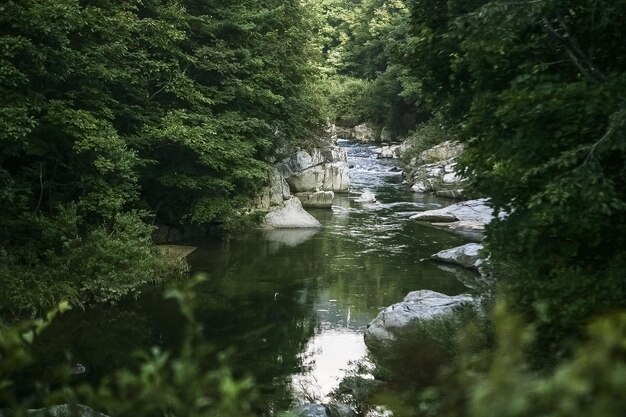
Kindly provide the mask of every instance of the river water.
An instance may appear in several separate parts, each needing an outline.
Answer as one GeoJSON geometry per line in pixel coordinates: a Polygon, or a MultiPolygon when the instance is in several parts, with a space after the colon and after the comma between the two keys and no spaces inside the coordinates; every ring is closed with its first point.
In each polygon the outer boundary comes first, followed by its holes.
{"type": "MultiPolygon", "coordinates": [[[[205,337],[217,350],[229,352],[231,365],[237,375],[252,375],[258,383],[268,410],[286,409],[295,401],[326,398],[352,363],[364,357],[363,329],[382,308],[399,301],[411,290],[428,289],[452,295],[467,291],[459,279],[464,272],[423,260],[437,251],[467,243],[465,238],[408,219],[416,212],[450,205],[452,201],[409,192],[401,183],[400,172],[390,172],[394,165],[394,160],[377,159],[372,146],[339,141],[348,151],[352,184],[350,195],[336,195],[333,210],[311,210],[312,214],[323,223],[322,230],[282,230],[250,233],[226,238],[215,238],[184,242],[199,247],[188,258],[194,272],[202,272],[208,276],[208,282],[198,289],[199,308],[196,313],[204,328],[205,337]],[[365,189],[376,194],[378,203],[360,203],[355,201],[365,189]]],[[[156,345],[174,348],[180,340],[184,321],[173,303],[163,300],[160,291],[155,290],[116,306],[97,306],[84,312],[70,312],[56,322],[42,337],[37,347],[42,362],[52,364],[69,349],[74,360],[87,368],[86,378],[97,379],[112,368],[133,364],[132,351],[156,345]]]]}

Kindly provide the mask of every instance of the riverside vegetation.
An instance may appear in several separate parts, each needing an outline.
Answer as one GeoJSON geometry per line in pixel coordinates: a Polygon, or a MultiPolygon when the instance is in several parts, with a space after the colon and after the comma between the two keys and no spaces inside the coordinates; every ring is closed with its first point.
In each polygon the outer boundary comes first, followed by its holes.
{"type": "MultiPolygon", "coordinates": [[[[473,194],[488,197],[499,216],[487,228],[485,245],[496,287],[492,297],[483,299],[486,314],[419,326],[412,340],[401,341],[394,350],[374,357],[379,377],[388,382],[375,401],[387,403],[398,416],[619,416],[626,406],[626,160],[626,45],[623,41],[626,2],[605,0],[527,1],[396,0],[250,1],[220,2],[191,0],[116,2],[91,0],[33,1],[2,1],[2,92],[0,168],[0,281],[2,310],[7,319],[48,310],[64,299],[75,305],[114,301],[181,269],[157,256],[149,240],[153,223],[231,223],[238,208],[262,186],[269,167],[287,144],[311,147],[322,134],[325,118],[345,127],[367,123],[415,143],[415,153],[447,138],[461,141],[466,149],[458,162],[473,194]],[[427,369],[419,366],[425,356],[441,365],[427,369]]],[[[27,345],[45,320],[4,326],[0,338],[2,378],[0,396],[19,416],[27,406],[80,402],[114,415],[243,416],[257,413],[247,405],[256,392],[250,381],[233,379],[224,368],[197,369],[203,351],[191,313],[193,290],[172,291],[190,322],[189,341],[180,352],[146,354],[135,369],[116,371],[98,387],[42,387],[26,395],[13,391],[12,381],[27,358],[27,345]]]]}

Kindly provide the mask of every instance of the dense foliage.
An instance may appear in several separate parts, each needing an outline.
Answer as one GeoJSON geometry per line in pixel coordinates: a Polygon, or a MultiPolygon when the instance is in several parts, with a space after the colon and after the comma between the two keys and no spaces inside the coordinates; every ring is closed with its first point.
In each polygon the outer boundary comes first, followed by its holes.
{"type": "Polygon", "coordinates": [[[0,281],[3,287],[1,306],[32,309],[65,297],[77,302],[93,299],[115,300],[140,284],[163,276],[157,256],[150,247],[150,224],[210,223],[227,217],[266,181],[268,163],[286,142],[306,141],[317,134],[321,119],[313,82],[316,76],[313,49],[308,47],[311,27],[306,10],[299,1],[247,1],[224,2],[188,0],[110,2],[97,0],[7,0],[0,5],[1,46],[0,77],[0,197],[0,281]]]}
{"type": "MultiPolygon", "coordinates": [[[[33,311],[64,298],[76,303],[117,300],[142,284],[160,279],[173,268],[151,248],[152,223],[221,222],[262,185],[268,166],[285,143],[307,144],[316,136],[323,116],[348,127],[365,121],[400,136],[413,129],[417,149],[454,135],[466,144],[460,163],[474,194],[489,196],[499,216],[488,228],[485,242],[498,288],[499,307],[455,336],[459,322],[442,320],[418,329],[419,342],[409,339],[377,361],[379,374],[392,390],[404,392],[394,406],[398,415],[475,416],[619,416],[624,408],[626,325],[626,100],[626,0],[505,1],[501,0],[361,0],[286,1],[140,0],[121,2],[98,0],[5,0],[1,5],[0,140],[0,308],[33,311]],[[314,62],[318,53],[326,63],[314,62]]],[[[234,381],[227,372],[195,368],[199,356],[190,338],[180,358],[156,351],[132,371],[119,371],[98,386],[56,393],[64,401],[84,400],[123,415],[247,415],[254,391],[246,381],[234,381]]],[[[23,348],[44,323],[39,321],[1,332],[0,397],[19,408],[19,395],[12,391],[12,377],[28,359],[23,348]]]]}
{"type": "Polygon", "coordinates": [[[426,110],[420,106],[419,98],[415,96],[415,79],[409,76],[403,59],[407,46],[405,42],[409,28],[409,15],[405,0],[369,0],[361,1],[339,0],[325,0],[317,3],[317,12],[320,17],[318,46],[326,60],[325,71],[327,78],[326,90],[330,119],[341,126],[349,127],[365,122],[375,126],[379,134],[384,126],[391,136],[405,135],[427,116],[426,110]]]}
{"type": "Polygon", "coordinates": [[[626,228],[626,189],[623,184],[626,177],[626,52],[623,41],[626,2],[583,1],[518,3],[493,1],[412,1],[411,6],[414,74],[422,79],[422,92],[436,111],[444,114],[448,125],[457,127],[468,148],[462,161],[477,193],[490,196],[494,207],[506,216],[490,227],[487,240],[497,275],[511,295],[515,309],[539,325],[536,351],[550,360],[567,351],[568,342],[579,333],[585,321],[597,314],[626,306],[626,228]]]}

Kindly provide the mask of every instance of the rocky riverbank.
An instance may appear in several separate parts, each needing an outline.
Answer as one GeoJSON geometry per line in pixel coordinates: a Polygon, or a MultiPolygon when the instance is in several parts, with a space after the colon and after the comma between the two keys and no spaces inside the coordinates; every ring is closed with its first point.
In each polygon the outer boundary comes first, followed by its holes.
{"type": "Polygon", "coordinates": [[[267,212],[264,218],[263,227],[271,229],[290,228],[320,228],[321,224],[303,208],[331,208],[335,193],[348,193],[350,185],[349,171],[346,150],[333,145],[322,148],[315,148],[310,151],[298,150],[278,164],[268,177],[268,185],[260,194],[254,209],[267,212]]]}

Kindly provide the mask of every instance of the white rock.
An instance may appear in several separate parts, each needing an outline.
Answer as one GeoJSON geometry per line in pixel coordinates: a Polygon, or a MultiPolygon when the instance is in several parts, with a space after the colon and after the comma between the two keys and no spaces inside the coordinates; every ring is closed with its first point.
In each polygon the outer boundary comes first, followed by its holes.
{"type": "Polygon", "coordinates": [[[412,186],[411,190],[414,192],[419,192],[424,193],[430,191],[430,187],[422,181],[418,182],[417,182],[412,186]]]}
{"type": "Polygon", "coordinates": [[[493,209],[488,206],[488,199],[479,199],[475,200],[470,200],[451,205],[441,209],[425,211],[412,216],[411,219],[429,221],[438,221],[428,219],[439,215],[446,218],[455,218],[451,221],[472,221],[487,224],[493,219],[493,209]]]}
{"type": "Polygon", "coordinates": [[[399,335],[411,331],[414,327],[415,323],[421,320],[428,320],[452,313],[456,309],[464,304],[473,302],[473,298],[469,295],[465,294],[454,296],[449,296],[429,290],[421,290],[409,293],[402,302],[390,306],[381,311],[377,316],[367,327],[365,334],[365,341],[368,346],[381,342],[391,341],[396,339],[399,335]]]}
{"type": "Polygon", "coordinates": [[[468,244],[453,248],[441,251],[431,256],[432,259],[443,262],[459,265],[471,269],[478,270],[478,269],[482,262],[480,256],[480,252],[483,248],[483,245],[476,243],[468,243],[468,244]]]}
{"type": "Polygon", "coordinates": [[[462,179],[453,172],[450,173],[448,173],[443,176],[443,182],[446,184],[450,184],[457,183],[462,179]]]}
{"type": "Polygon", "coordinates": [[[353,132],[352,137],[357,140],[363,142],[369,142],[375,140],[374,133],[373,129],[369,125],[365,124],[361,124],[354,127],[352,131],[353,132]]]}
{"type": "Polygon", "coordinates": [[[478,237],[484,232],[485,225],[491,222],[494,217],[492,208],[488,206],[488,199],[479,199],[461,202],[441,209],[425,211],[417,214],[410,217],[410,219],[428,222],[447,228],[453,231],[478,237]]]}
{"type": "Polygon", "coordinates": [[[292,197],[285,201],[283,206],[270,211],[265,217],[264,222],[264,226],[269,229],[292,228],[318,228],[322,227],[318,220],[304,210],[299,199],[292,197]]]}
{"type": "Polygon", "coordinates": [[[333,203],[334,195],[334,191],[316,191],[318,192],[300,193],[295,195],[302,203],[303,207],[308,208],[331,208],[333,203]]]}
{"type": "Polygon", "coordinates": [[[282,175],[286,180],[292,192],[297,193],[319,191],[318,190],[339,192],[343,193],[348,192],[350,184],[349,171],[347,160],[347,154],[346,150],[338,147],[330,147],[326,149],[315,149],[310,153],[303,151],[299,151],[295,156],[285,159],[279,168],[282,175]]]}
{"type": "Polygon", "coordinates": [[[356,202],[367,203],[372,203],[376,202],[376,195],[369,191],[366,191],[362,193],[360,197],[355,200],[356,202]]]}

